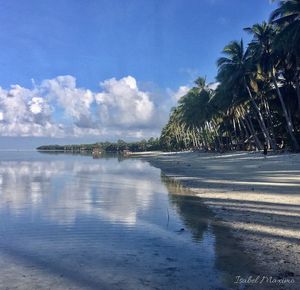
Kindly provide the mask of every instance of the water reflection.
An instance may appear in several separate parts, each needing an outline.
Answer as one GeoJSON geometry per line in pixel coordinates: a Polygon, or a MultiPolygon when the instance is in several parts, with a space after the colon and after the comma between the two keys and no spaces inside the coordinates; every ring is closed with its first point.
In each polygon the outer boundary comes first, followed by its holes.
{"type": "Polygon", "coordinates": [[[177,182],[166,177],[167,176],[162,175],[162,181],[166,186],[169,192],[171,193],[169,197],[172,204],[176,206],[177,211],[182,218],[186,226],[192,231],[193,237],[195,241],[200,241],[203,239],[203,235],[208,229],[209,224],[212,218],[212,214],[209,210],[198,197],[194,196],[192,192],[190,192],[182,186],[177,182]]]}
{"type": "Polygon", "coordinates": [[[238,276],[245,277],[250,269],[254,269],[254,265],[255,261],[250,257],[244,254],[242,249],[229,232],[229,229],[216,221],[210,209],[204,205],[200,198],[186,189],[178,182],[169,178],[162,174],[161,179],[168,189],[171,203],[174,204],[186,227],[192,232],[194,240],[198,242],[203,241],[205,235],[209,232],[214,236],[214,249],[216,254],[215,261],[216,268],[224,272],[223,278],[224,284],[234,288],[233,277],[238,276]]]}
{"type": "Polygon", "coordinates": [[[128,157],[120,152],[101,152],[81,151],[38,151],[39,154],[50,155],[55,156],[62,156],[66,155],[73,156],[83,156],[90,157],[94,159],[116,159],[120,162],[125,160],[129,158],[128,157]]]}
{"type": "Polygon", "coordinates": [[[32,211],[40,211],[45,216],[63,224],[75,223],[76,217],[85,214],[102,217],[102,218],[129,224],[134,224],[136,220],[137,209],[144,209],[148,206],[151,196],[157,187],[151,180],[151,175],[153,171],[147,163],[139,162],[129,162],[119,163],[117,159],[104,159],[99,163],[93,163],[77,160],[73,162],[57,161],[58,160],[48,162],[38,161],[33,162],[21,161],[5,161],[0,163],[0,177],[1,207],[8,207],[17,213],[25,208],[32,211]],[[101,200],[96,199],[98,194],[101,194],[101,200]],[[101,206],[101,203],[106,205],[101,206]]]}
{"type": "Polygon", "coordinates": [[[222,227],[214,223],[211,213],[197,197],[193,196],[178,184],[162,176],[159,170],[140,160],[109,158],[93,159],[89,156],[64,155],[31,153],[0,156],[0,288],[42,289],[199,289],[199,284],[203,289],[234,288],[232,277],[247,267],[239,251],[232,252],[232,239],[222,227]],[[240,269],[235,271],[236,262],[232,261],[231,255],[236,255],[240,262],[240,269]]]}

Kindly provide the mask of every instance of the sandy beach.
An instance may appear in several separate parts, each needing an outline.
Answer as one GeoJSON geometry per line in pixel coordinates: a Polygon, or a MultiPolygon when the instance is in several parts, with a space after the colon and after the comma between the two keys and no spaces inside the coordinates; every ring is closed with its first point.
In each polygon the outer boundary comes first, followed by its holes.
{"type": "Polygon", "coordinates": [[[193,191],[215,214],[217,219],[229,228],[248,254],[255,257],[260,270],[254,275],[264,275],[279,279],[292,279],[296,282],[290,284],[286,284],[279,289],[300,289],[300,154],[269,154],[265,160],[261,153],[248,153],[242,152],[219,154],[191,152],[179,153],[152,153],[140,155],[154,166],[160,168],[165,175],[179,182],[193,191]]]}

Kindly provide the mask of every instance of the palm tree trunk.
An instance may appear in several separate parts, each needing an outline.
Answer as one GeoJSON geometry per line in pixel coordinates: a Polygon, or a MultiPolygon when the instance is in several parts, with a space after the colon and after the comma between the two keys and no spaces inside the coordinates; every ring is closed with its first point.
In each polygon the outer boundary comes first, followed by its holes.
{"type": "Polygon", "coordinates": [[[192,143],[192,146],[194,149],[195,145],[195,140],[194,136],[193,129],[190,129],[190,135],[192,143]]]}
{"type": "Polygon", "coordinates": [[[178,133],[176,132],[178,132],[177,128],[173,131],[176,131],[174,132],[175,134],[176,144],[178,147],[179,141],[178,133]]]}
{"type": "Polygon", "coordinates": [[[298,101],[298,109],[300,113],[300,85],[299,76],[296,75],[296,89],[298,101]]]}
{"type": "Polygon", "coordinates": [[[259,117],[259,119],[262,131],[265,138],[269,145],[271,145],[271,149],[276,150],[276,144],[274,144],[272,138],[271,138],[266,126],[262,115],[260,110],[253,97],[251,91],[249,87],[246,83],[246,81],[245,80],[245,85],[249,95],[250,99],[251,102],[259,117]]]}
{"type": "Polygon", "coordinates": [[[194,146],[194,148],[197,148],[198,146],[197,141],[197,137],[195,131],[195,129],[192,130],[193,138],[194,142],[193,140],[194,146]]]}
{"type": "Polygon", "coordinates": [[[242,140],[244,141],[245,137],[247,139],[249,139],[251,132],[250,135],[247,127],[244,122],[242,118],[241,117],[237,120],[239,120],[240,128],[241,132],[243,132],[242,140]]]}
{"type": "Polygon", "coordinates": [[[201,132],[199,127],[197,127],[196,132],[198,134],[195,134],[197,141],[197,145],[198,149],[203,149],[203,142],[201,132]]]}
{"type": "Polygon", "coordinates": [[[250,137],[251,133],[249,133],[248,129],[241,116],[238,120],[239,120],[240,129],[242,134],[241,140],[243,151],[245,148],[246,140],[250,140],[250,137]]]}
{"type": "Polygon", "coordinates": [[[259,150],[262,150],[263,148],[261,141],[259,139],[256,134],[252,121],[250,117],[245,116],[245,121],[248,126],[249,130],[251,133],[254,139],[256,146],[259,150]]]}
{"type": "Polygon", "coordinates": [[[212,123],[212,127],[214,131],[215,137],[214,136],[215,142],[216,151],[220,151],[221,142],[221,138],[220,138],[216,122],[213,118],[212,123]]]}
{"type": "MultiPolygon", "coordinates": [[[[234,138],[237,146],[238,143],[237,136],[237,131],[236,124],[234,118],[232,118],[233,129],[234,133],[234,138]]],[[[233,148],[233,144],[231,141],[231,145],[233,148]]]]}
{"type": "Polygon", "coordinates": [[[300,113],[300,58],[296,56],[296,71],[295,76],[296,86],[296,90],[298,102],[298,109],[300,113]]]}
{"type": "Polygon", "coordinates": [[[203,142],[205,151],[206,150],[208,150],[208,144],[205,131],[203,127],[201,127],[201,131],[203,136],[203,142]]]}
{"type": "Polygon", "coordinates": [[[275,134],[273,122],[271,115],[271,111],[269,105],[269,103],[266,98],[263,98],[263,101],[264,105],[267,115],[268,126],[269,126],[271,133],[271,137],[273,141],[273,143],[277,145],[275,136],[276,136],[275,134]]]}
{"type": "Polygon", "coordinates": [[[183,128],[183,125],[180,125],[180,133],[182,141],[183,149],[186,147],[185,138],[185,132],[183,128]]]}
{"type": "Polygon", "coordinates": [[[237,137],[239,148],[240,146],[243,151],[244,147],[244,142],[245,138],[247,138],[249,136],[245,130],[245,129],[241,123],[241,118],[239,117],[237,117],[237,121],[238,129],[239,132],[237,137]]]}
{"type": "Polygon", "coordinates": [[[283,99],[283,97],[279,88],[275,77],[272,71],[272,79],[278,95],[281,104],[285,119],[286,119],[288,131],[294,146],[294,149],[299,152],[300,148],[299,144],[295,136],[294,131],[294,127],[291,118],[289,117],[287,109],[283,99]]]}

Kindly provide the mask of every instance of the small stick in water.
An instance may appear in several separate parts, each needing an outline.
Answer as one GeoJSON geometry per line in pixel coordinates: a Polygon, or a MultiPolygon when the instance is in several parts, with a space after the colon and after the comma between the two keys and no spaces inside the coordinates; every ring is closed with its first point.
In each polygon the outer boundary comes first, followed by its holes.
{"type": "Polygon", "coordinates": [[[169,218],[170,220],[169,215],[169,211],[167,206],[167,229],[169,225],[169,218]]]}

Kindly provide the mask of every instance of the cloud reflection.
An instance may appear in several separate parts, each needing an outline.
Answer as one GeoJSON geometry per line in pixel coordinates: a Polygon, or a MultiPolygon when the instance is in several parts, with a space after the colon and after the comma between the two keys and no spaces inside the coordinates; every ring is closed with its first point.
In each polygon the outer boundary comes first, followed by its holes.
{"type": "Polygon", "coordinates": [[[138,212],[148,208],[155,192],[159,191],[165,191],[163,185],[158,185],[153,181],[159,178],[157,170],[139,160],[130,160],[119,162],[115,159],[102,159],[94,160],[86,158],[78,160],[74,159],[47,161],[0,161],[0,193],[2,202],[0,207],[9,209],[13,213],[17,215],[25,209],[33,214],[38,214],[43,218],[61,224],[74,224],[81,215],[100,218],[108,222],[123,223],[130,226],[136,224],[138,212]],[[157,176],[151,179],[151,174],[157,176]]]}

